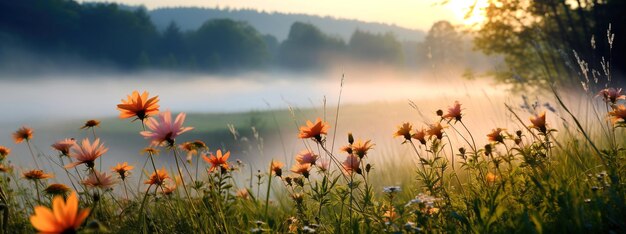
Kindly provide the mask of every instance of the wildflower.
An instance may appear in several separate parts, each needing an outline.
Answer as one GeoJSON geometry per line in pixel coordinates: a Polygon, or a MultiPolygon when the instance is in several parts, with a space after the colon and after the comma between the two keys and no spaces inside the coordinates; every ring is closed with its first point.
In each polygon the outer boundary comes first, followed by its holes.
{"type": "Polygon", "coordinates": [[[351,155],[350,154],[342,164],[343,167],[346,172],[349,173],[356,172],[357,174],[361,174],[360,164],[360,160],[358,157],[351,155]]]}
{"type": "Polygon", "coordinates": [[[533,117],[530,117],[530,122],[533,124],[529,127],[539,130],[540,132],[545,134],[547,131],[545,117],[545,111],[540,114],[533,117]]]}
{"type": "Polygon", "coordinates": [[[155,115],[159,113],[159,106],[158,104],[159,100],[157,95],[149,99],[149,93],[145,91],[140,95],[138,91],[133,91],[132,95],[127,95],[127,100],[121,99],[122,103],[117,105],[117,108],[120,112],[119,118],[130,118],[135,117],[141,121],[142,121],[148,117],[155,115]]]}
{"type": "Polygon", "coordinates": [[[306,163],[304,164],[296,164],[291,168],[291,172],[299,174],[305,177],[306,178],[308,178],[311,164],[306,163]]]}
{"type": "Polygon", "coordinates": [[[327,171],[329,168],[330,164],[330,160],[328,159],[321,159],[323,160],[318,160],[316,163],[316,165],[320,171],[327,171]]]}
{"type": "Polygon", "coordinates": [[[505,129],[499,128],[495,128],[497,129],[493,129],[491,133],[487,135],[489,141],[493,142],[504,143],[504,136],[500,133],[505,129]]]}
{"type": "Polygon", "coordinates": [[[0,172],[7,173],[5,172],[10,172],[14,169],[13,168],[12,166],[7,166],[3,164],[0,164],[0,172]]]}
{"type": "Polygon", "coordinates": [[[23,173],[23,177],[26,179],[31,180],[37,180],[51,178],[54,176],[50,174],[46,174],[41,170],[35,169],[33,170],[27,171],[23,173]]]}
{"type": "Polygon", "coordinates": [[[384,187],[383,190],[384,193],[396,193],[401,191],[401,190],[400,186],[387,186],[389,187],[384,187]]]}
{"type": "Polygon", "coordinates": [[[418,140],[421,144],[425,145],[426,143],[426,138],[425,140],[426,134],[426,130],[422,128],[423,129],[421,129],[415,133],[411,135],[412,138],[418,140]]]}
{"type": "Polygon", "coordinates": [[[315,124],[314,124],[310,121],[307,120],[306,125],[301,127],[300,128],[299,138],[304,139],[310,138],[314,138],[317,142],[321,142],[322,138],[321,137],[322,134],[327,134],[327,132],[330,126],[325,122],[321,121],[321,119],[317,117],[315,124]]]}
{"type": "Polygon", "coordinates": [[[303,225],[302,231],[305,233],[315,233],[316,231],[315,229],[307,225],[305,225],[304,227],[303,225]]]}
{"type": "Polygon", "coordinates": [[[371,144],[371,140],[368,140],[364,142],[359,139],[354,143],[353,148],[352,146],[354,152],[359,158],[363,158],[367,153],[370,149],[372,149],[374,144],[371,144]]]}
{"type": "Polygon", "coordinates": [[[295,193],[291,195],[291,198],[298,204],[302,204],[302,203],[304,199],[304,195],[301,193],[295,193]]]}
{"type": "Polygon", "coordinates": [[[144,184],[156,185],[160,186],[163,185],[163,184],[165,180],[166,179],[170,178],[165,168],[160,169],[162,170],[157,170],[151,174],[151,175],[148,180],[144,181],[144,184]]]}
{"type": "Polygon", "coordinates": [[[394,133],[394,137],[400,136],[404,137],[405,141],[410,141],[411,139],[411,134],[412,126],[410,123],[406,122],[399,126],[398,125],[398,130],[394,133]]]}
{"type": "Polygon", "coordinates": [[[143,149],[140,152],[140,153],[145,154],[154,155],[158,155],[160,151],[158,149],[150,147],[147,147],[143,149]]]}
{"type": "Polygon", "coordinates": [[[205,149],[209,149],[208,148],[205,143],[199,140],[195,140],[197,141],[191,141],[185,142],[183,143],[179,146],[182,150],[187,151],[187,161],[191,162],[192,157],[193,155],[197,155],[199,150],[205,149]]]}
{"type": "Polygon", "coordinates": [[[122,163],[118,163],[115,167],[113,167],[110,169],[114,172],[116,172],[121,176],[119,177],[123,180],[127,177],[129,173],[134,167],[135,166],[131,166],[126,162],[122,163]]]}
{"type": "Polygon", "coordinates": [[[0,146],[0,161],[4,160],[10,153],[11,152],[10,148],[8,148],[4,146],[0,146]]]}
{"type": "Polygon", "coordinates": [[[395,220],[398,215],[397,214],[394,207],[391,207],[391,209],[386,210],[384,214],[383,213],[383,217],[389,221],[390,222],[394,220],[395,220]]]}
{"type": "Polygon", "coordinates": [[[300,164],[315,164],[316,160],[318,159],[318,155],[313,154],[311,151],[305,149],[298,153],[298,155],[296,155],[296,161],[300,164]]]}
{"type": "Polygon", "coordinates": [[[250,196],[249,191],[245,188],[243,188],[239,190],[236,193],[236,197],[238,197],[244,200],[246,200],[250,198],[250,196]]]}
{"type": "Polygon", "coordinates": [[[345,153],[352,154],[353,152],[353,150],[351,145],[345,145],[347,146],[342,146],[344,147],[340,148],[340,151],[347,152],[345,153]]]}
{"type": "Polygon", "coordinates": [[[79,201],[76,192],[72,192],[65,202],[62,196],[55,196],[52,203],[52,210],[44,206],[36,206],[34,209],[35,214],[30,217],[30,222],[35,229],[41,233],[76,233],[76,231],[91,212],[89,208],[78,210],[79,201]]]}
{"type": "Polygon", "coordinates": [[[488,172],[485,177],[487,178],[485,178],[488,183],[493,183],[498,180],[498,176],[490,172],[488,172]]]}
{"type": "Polygon", "coordinates": [[[93,119],[86,121],[86,123],[79,129],[83,129],[92,128],[98,126],[101,122],[97,120],[93,119]]]}
{"type": "Polygon", "coordinates": [[[348,141],[351,146],[354,142],[354,137],[352,133],[348,133],[348,141]]]}
{"type": "Polygon", "coordinates": [[[609,114],[614,124],[619,122],[623,123],[626,122],[626,107],[623,105],[619,105],[612,110],[614,111],[610,111],[609,114]]]}
{"type": "Polygon", "coordinates": [[[228,169],[229,167],[227,160],[230,156],[230,152],[228,151],[222,155],[222,151],[218,149],[215,155],[211,153],[211,157],[207,157],[206,155],[202,155],[203,160],[207,161],[206,162],[211,164],[210,170],[211,172],[215,170],[216,168],[220,167],[223,169],[228,169]]]}
{"type": "Polygon", "coordinates": [[[81,144],[76,144],[72,146],[72,153],[69,155],[73,157],[78,161],[69,164],[64,167],[67,168],[72,168],[83,163],[87,165],[88,168],[93,168],[94,164],[94,161],[108,151],[108,148],[104,147],[104,145],[100,143],[100,139],[95,139],[93,143],[90,142],[88,138],[82,140],[81,144]]]}
{"type": "Polygon", "coordinates": [[[174,122],[172,122],[171,113],[170,111],[166,111],[159,114],[156,118],[152,118],[148,120],[146,125],[151,130],[139,132],[140,134],[146,138],[151,140],[151,145],[155,146],[160,144],[166,142],[168,146],[173,146],[175,138],[183,133],[193,129],[192,127],[181,127],[185,119],[186,115],[185,113],[178,114],[174,122]]]}
{"type": "Polygon", "coordinates": [[[67,139],[60,140],[51,145],[52,148],[58,151],[64,156],[69,156],[71,146],[72,147],[76,143],[74,138],[65,138],[67,139]]]}
{"type": "Polygon", "coordinates": [[[462,117],[461,110],[461,104],[457,101],[455,101],[454,105],[448,109],[448,113],[447,114],[442,116],[442,118],[447,119],[450,121],[454,118],[455,122],[461,121],[462,117]]]}
{"type": "Polygon", "coordinates": [[[600,91],[597,96],[601,96],[606,103],[616,104],[617,100],[622,99],[626,99],[626,96],[621,94],[622,89],[621,88],[617,89],[613,88],[607,88],[600,91]]]}
{"type": "Polygon", "coordinates": [[[93,170],[93,172],[89,174],[89,175],[82,183],[87,186],[90,187],[97,188],[95,187],[100,188],[105,190],[110,188],[119,181],[115,180],[111,175],[105,172],[99,172],[95,170],[93,170]]]}
{"type": "Polygon", "coordinates": [[[169,196],[173,194],[177,188],[175,183],[171,184],[167,184],[162,186],[162,190],[160,192],[164,195],[169,196]]]}
{"type": "Polygon", "coordinates": [[[25,126],[23,126],[15,132],[13,134],[13,138],[16,144],[17,143],[18,144],[24,141],[24,140],[28,141],[31,139],[32,139],[33,134],[33,130],[32,129],[25,126]]]}
{"type": "Polygon", "coordinates": [[[44,190],[47,194],[54,195],[66,195],[69,191],[70,193],[70,188],[63,184],[53,183],[55,184],[51,184],[46,188],[44,190]]]}
{"type": "Polygon", "coordinates": [[[280,177],[282,176],[282,167],[285,165],[282,162],[278,161],[272,161],[271,164],[270,169],[271,167],[271,173],[272,173],[277,176],[280,177]]]}
{"type": "Polygon", "coordinates": [[[426,132],[429,137],[433,137],[434,135],[437,139],[441,140],[443,136],[443,128],[441,124],[439,123],[435,123],[437,124],[432,124],[428,127],[430,127],[426,132]]]}

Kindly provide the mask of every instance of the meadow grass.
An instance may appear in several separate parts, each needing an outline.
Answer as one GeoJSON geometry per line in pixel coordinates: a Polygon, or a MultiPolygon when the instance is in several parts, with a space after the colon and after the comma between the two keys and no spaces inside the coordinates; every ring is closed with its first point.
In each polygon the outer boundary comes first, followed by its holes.
{"type": "MultiPolygon", "coordinates": [[[[200,114],[171,116],[170,112],[147,112],[146,98],[138,94],[128,97],[120,111],[131,111],[130,120],[109,119],[86,124],[85,139],[69,140],[66,152],[56,147],[58,155],[48,155],[35,148],[36,139],[26,127],[13,134],[18,147],[26,147],[38,163],[30,170],[11,170],[18,166],[9,164],[10,149],[2,147],[2,175],[0,183],[1,228],[4,233],[30,233],[35,231],[101,233],[380,233],[506,233],[571,233],[626,232],[623,138],[626,113],[618,89],[603,89],[600,96],[588,95],[583,103],[564,99],[555,91],[555,109],[533,105],[520,108],[503,106],[512,124],[506,130],[493,125],[490,135],[475,131],[466,117],[482,110],[464,109],[456,103],[426,117],[425,123],[399,122],[399,127],[386,129],[388,142],[372,142],[358,129],[347,135],[332,132],[339,127],[334,113],[312,109],[275,110],[242,114],[200,114]],[[143,164],[132,167],[101,168],[102,160],[107,160],[106,146],[98,147],[97,138],[107,136],[119,136],[137,151],[144,149],[143,164]],[[284,154],[264,155],[267,142],[263,140],[264,134],[277,136],[284,154]],[[202,141],[183,141],[184,137],[196,137],[203,134],[212,135],[220,143],[208,146],[202,141]],[[238,153],[262,158],[252,163],[229,158],[231,149],[238,153]],[[68,179],[63,185],[53,184],[48,177],[49,167],[68,179]],[[285,144],[298,144],[303,151],[286,150],[285,144]],[[202,130],[194,135],[184,126],[192,126],[202,130]],[[82,163],[75,167],[66,166],[72,162],[82,163]],[[283,130],[272,132],[274,124],[283,130]],[[170,163],[157,160],[167,157],[170,163]],[[134,133],[136,139],[125,139],[134,133]],[[88,216],[76,215],[80,210],[88,216]]],[[[347,121],[360,118],[362,109],[351,107],[340,114],[351,117],[347,121]]]]}

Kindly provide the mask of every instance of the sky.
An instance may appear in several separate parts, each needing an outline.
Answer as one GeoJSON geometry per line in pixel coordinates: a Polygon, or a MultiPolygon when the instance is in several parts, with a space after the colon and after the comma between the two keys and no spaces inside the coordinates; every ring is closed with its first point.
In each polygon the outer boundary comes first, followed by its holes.
{"type": "Polygon", "coordinates": [[[397,25],[406,28],[428,30],[433,23],[440,20],[447,20],[457,24],[470,24],[481,20],[481,16],[475,16],[469,19],[464,19],[465,14],[474,3],[482,6],[488,0],[448,0],[446,5],[441,4],[444,0],[326,0],[229,0],[225,1],[215,0],[79,0],[79,2],[114,2],[132,5],[143,5],[149,9],[167,7],[184,6],[232,8],[238,9],[243,8],[249,8],[271,12],[300,13],[360,20],[370,22],[377,22],[397,25]]]}

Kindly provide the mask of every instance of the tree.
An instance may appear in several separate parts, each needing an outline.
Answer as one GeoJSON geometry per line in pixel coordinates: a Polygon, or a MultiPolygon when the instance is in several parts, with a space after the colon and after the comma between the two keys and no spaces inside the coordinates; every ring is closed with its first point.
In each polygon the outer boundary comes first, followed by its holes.
{"type": "Polygon", "coordinates": [[[455,27],[449,21],[438,21],[432,25],[423,43],[419,46],[418,51],[421,62],[431,63],[434,67],[448,67],[457,64],[463,60],[464,50],[462,36],[457,32],[455,27]]]}
{"type": "Polygon", "coordinates": [[[287,68],[298,69],[308,69],[319,68],[327,64],[324,62],[326,58],[334,56],[345,51],[345,45],[344,41],[338,38],[331,37],[321,32],[318,28],[311,24],[299,22],[294,22],[290,28],[288,37],[281,45],[279,49],[279,63],[287,68]]]}
{"type": "Polygon", "coordinates": [[[381,63],[386,64],[400,66],[404,64],[404,56],[401,44],[392,33],[379,34],[375,34],[363,31],[357,29],[352,35],[349,42],[349,47],[350,53],[354,59],[369,62],[381,63]]]}

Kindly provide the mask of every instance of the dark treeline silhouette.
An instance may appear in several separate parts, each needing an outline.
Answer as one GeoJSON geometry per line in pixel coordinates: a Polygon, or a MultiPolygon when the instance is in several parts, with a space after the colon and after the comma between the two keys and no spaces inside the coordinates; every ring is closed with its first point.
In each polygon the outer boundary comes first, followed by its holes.
{"type": "Polygon", "coordinates": [[[392,33],[374,33],[356,28],[347,41],[337,36],[327,34],[311,23],[296,22],[291,25],[286,39],[279,41],[274,35],[262,34],[246,22],[229,19],[209,19],[196,29],[184,30],[174,21],[162,30],[158,30],[144,8],[133,8],[114,4],[90,3],[81,4],[68,0],[33,0],[11,1],[1,0],[0,5],[0,59],[10,60],[2,55],[2,49],[17,47],[42,55],[68,55],[96,64],[105,64],[128,70],[151,68],[158,69],[208,72],[262,69],[273,67],[296,70],[323,69],[341,63],[372,63],[404,69],[421,69],[427,65],[442,64],[458,64],[468,41],[461,36],[450,23],[443,21],[436,23],[424,42],[400,40],[392,33]]]}
{"type": "Polygon", "coordinates": [[[487,21],[476,34],[475,47],[486,53],[503,55],[506,67],[492,72],[500,81],[522,86],[526,84],[546,86],[553,83],[564,85],[580,85],[582,81],[587,86],[595,85],[600,86],[607,84],[607,76],[611,76],[612,80],[624,83],[626,71],[626,45],[623,40],[626,36],[626,0],[580,0],[566,1],[562,0],[522,1],[504,0],[492,4],[486,9],[487,21]],[[581,69],[581,65],[589,70],[581,69]]]}

